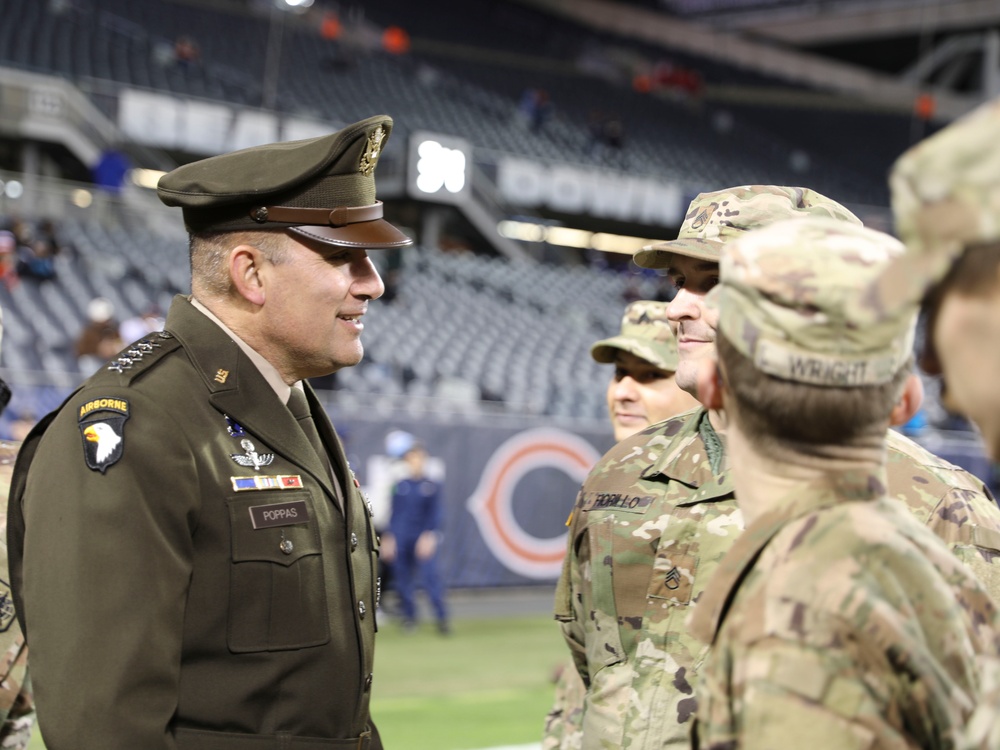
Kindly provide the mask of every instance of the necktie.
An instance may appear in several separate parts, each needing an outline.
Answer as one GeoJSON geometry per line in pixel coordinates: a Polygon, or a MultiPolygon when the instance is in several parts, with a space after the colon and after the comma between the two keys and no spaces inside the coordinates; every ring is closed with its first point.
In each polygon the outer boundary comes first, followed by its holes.
{"type": "Polygon", "coordinates": [[[292,386],[290,395],[287,405],[292,414],[328,470],[330,469],[329,457],[325,447],[322,442],[311,413],[307,398],[303,390],[292,386]]]}
{"type": "Polygon", "coordinates": [[[342,480],[339,473],[335,472],[329,454],[320,437],[309,407],[308,401],[303,390],[293,387],[287,406],[321,459],[332,482],[337,504],[343,509],[344,505],[342,480]]]}

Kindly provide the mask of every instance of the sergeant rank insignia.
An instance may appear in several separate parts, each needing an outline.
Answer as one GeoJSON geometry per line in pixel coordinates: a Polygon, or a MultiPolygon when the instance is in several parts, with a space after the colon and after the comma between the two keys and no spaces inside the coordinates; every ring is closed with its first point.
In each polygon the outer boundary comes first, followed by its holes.
{"type": "Polygon", "coordinates": [[[124,423],[129,417],[129,405],[127,400],[116,398],[97,398],[89,401],[80,406],[78,415],[79,427],[82,433],[85,462],[90,469],[103,473],[122,457],[124,448],[124,423]]]}
{"type": "Polygon", "coordinates": [[[255,446],[249,439],[245,438],[239,442],[245,453],[241,454],[230,454],[230,456],[238,465],[246,467],[252,467],[256,472],[262,467],[270,465],[274,459],[274,453],[257,453],[255,446]]]}

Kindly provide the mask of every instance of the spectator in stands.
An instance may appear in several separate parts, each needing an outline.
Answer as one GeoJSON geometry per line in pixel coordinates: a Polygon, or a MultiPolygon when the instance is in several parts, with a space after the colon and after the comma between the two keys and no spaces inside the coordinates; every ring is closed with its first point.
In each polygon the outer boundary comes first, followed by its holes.
{"type": "Polygon", "coordinates": [[[406,450],[403,456],[407,469],[406,475],[397,481],[392,492],[389,532],[383,536],[383,554],[392,567],[394,587],[399,597],[403,629],[408,632],[416,628],[418,617],[415,596],[418,580],[422,583],[433,608],[439,634],[446,635],[450,633],[444,581],[439,566],[438,553],[442,536],[444,505],[442,495],[442,484],[427,474],[427,451],[420,442],[414,441],[406,450]]]}
{"type": "Polygon", "coordinates": [[[0,230],[0,279],[9,290],[16,286],[18,281],[17,268],[17,243],[16,238],[13,232],[6,230],[0,230]]]}
{"type": "Polygon", "coordinates": [[[618,155],[624,146],[624,123],[621,117],[616,114],[609,114],[596,110],[592,110],[587,121],[588,138],[587,153],[594,158],[609,158],[618,155]]]}
{"type": "Polygon", "coordinates": [[[123,320],[119,326],[120,338],[125,343],[130,343],[138,340],[152,333],[163,330],[165,319],[158,304],[151,303],[138,315],[123,320]]]}
{"type": "MultiPolygon", "coordinates": [[[[637,301],[627,306],[623,316],[619,335],[593,344],[590,353],[596,362],[615,364],[607,389],[607,405],[615,440],[621,441],[657,423],[697,407],[698,401],[676,385],[675,374],[678,363],[677,345],[666,315],[666,305],[653,301],[637,301]]],[[[581,747],[580,727],[585,693],[585,688],[574,664],[570,662],[557,668],[555,701],[545,721],[543,750],[555,750],[581,747]]]]}
{"type": "Polygon", "coordinates": [[[522,93],[518,109],[520,116],[529,129],[535,133],[540,133],[553,113],[554,106],[547,90],[533,87],[528,87],[522,93]]]}
{"type": "Polygon", "coordinates": [[[163,331],[146,337],[88,380],[32,432],[14,476],[9,536],[13,590],[32,653],[32,670],[46,742],[53,748],[346,747],[382,750],[370,713],[378,587],[375,574],[378,547],[367,508],[338,436],[307,379],[357,364],[363,356],[361,319],[383,288],[368,249],[410,245],[408,237],[383,219],[373,175],[393,122],[378,115],[322,137],[254,147],[185,164],[160,178],[157,194],[166,205],[180,207],[190,236],[191,296],[175,296],[163,331]]]}
{"type": "Polygon", "coordinates": [[[98,297],[88,303],[87,313],[88,321],[78,336],[75,345],[75,353],[80,373],[88,376],[94,373],[117,354],[123,348],[123,342],[120,334],[113,303],[106,298],[98,297]]]}
{"type": "Polygon", "coordinates": [[[178,68],[185,70],[191,70],[200,64],[201,55],[199,46],[191,36],[187,35],[181,35],[175,40],[174,47],[174,61],[178,68]]]}
{"type": "Polygon", "coordinates": [[[29,278],[41,281],[48,281],[56,278],[55,254],[56,250],[44,239],[36,238],[26,245],[21,245],[18,250],[17,271],[20,278],[29,278]]]}

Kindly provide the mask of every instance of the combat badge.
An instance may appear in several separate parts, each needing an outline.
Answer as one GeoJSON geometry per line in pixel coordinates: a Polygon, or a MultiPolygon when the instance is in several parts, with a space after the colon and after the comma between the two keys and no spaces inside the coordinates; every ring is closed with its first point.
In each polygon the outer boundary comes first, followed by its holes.
{"type": "Polygon", "coordinates": [[[253,443],[248,439],[244,439],[239,443],[246,453],[242,454],[230,454],[230,456],[238,465],[246,467],[253,467],[255,471],[259,471],[261,467],[270,465],[274,459],[274,453],[258,453],[253,443]]]}
{"type": "Polygon", "coordinates": [[[78,419],[82,436],[86,464],[91,469],[103,473],[122,457],[124,448],[124,423],[129,417],[129,405],[127,400],[115,398],[99,398],[87,402],[80,407],[78,419]]]}

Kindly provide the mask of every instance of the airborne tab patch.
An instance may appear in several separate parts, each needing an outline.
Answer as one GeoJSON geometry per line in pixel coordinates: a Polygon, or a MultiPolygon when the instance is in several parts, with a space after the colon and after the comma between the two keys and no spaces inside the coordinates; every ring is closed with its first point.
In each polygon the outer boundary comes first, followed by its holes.
{"type": "Polygon", "coordinates": [[[103,473],[123,456],[124,444],[124,423],[129,417],[129,405],[127,400],[115,398],[100,398],[91,400],[80,406],[78,416],[79,426],[83,440],[85,462],[90,469],[103,473]]]}

